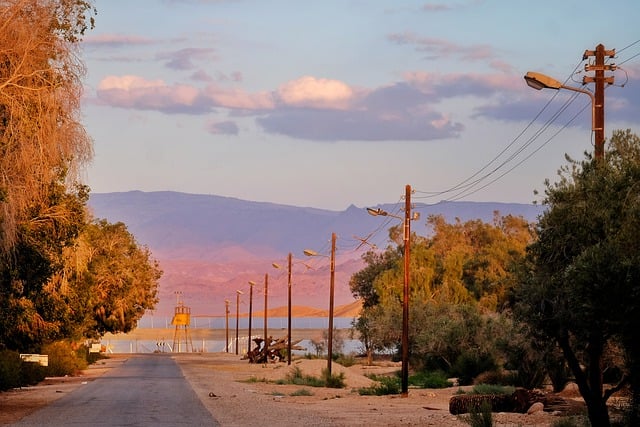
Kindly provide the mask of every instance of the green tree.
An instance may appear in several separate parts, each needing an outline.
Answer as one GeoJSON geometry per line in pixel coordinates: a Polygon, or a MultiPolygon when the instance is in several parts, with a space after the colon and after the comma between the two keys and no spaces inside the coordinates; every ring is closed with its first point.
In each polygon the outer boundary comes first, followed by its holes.
{"type": "Polygon", "coordinates": [[[110,224],[105,220],[98,220],[89,224],[79,238],[76,246],[67,252],[67,280],[68,298],[72,305],[75,316],[75,323],[81,327],[82,336],[93,337],[100,336],[107,332],[128,332],[136,327],[138,321],[147,310],[153,309],[158,301],[157,292],[159,280],[162,274],[157,261],[153,258],[148,248],[139,245],[123,223],[110,224]]]}
{"type": "MultiPolygon", "coordinates": [[[[410,266],[410,358],[414,367],[426,366],[450,370],[462,353],[478,354],[489,359],[494,357],[494,348],[483,347],[481,340],[486,338],[489,346],[495,346],[498,341],[484,331],[492,330],[494,322],[486,318],[485,313],[494,311],[505,302],[515,282],[511,269],[524,257],[526,245],[532,240],[532,229],[524,219],[510,216],[501,217],[496,212],[493,224],[486,224],[481,221],[447,223],[442,216],[432,216],[427,219],[433,233],[426,237],[412,235],[410,266]]],[[[398,227],[390,229],[390,238],[398,245],[389,247],[381,253],[369,252],[363,256],[367,266],[352,276],[350,282],[352,293],[363,300],[363,312],[355,324],[368,352],[385,348],[399,347],[402,329],[402,312],[404,269],[403,250],[398,227]]]]}
{"type": "Polygon", "coordinates": [[[606,403],[609,397],[629,379],[633,393],[633,426],[640,422],[640,355],[637,311],[640,306],[640,243],[637,238],[640,233],[640,139],[629,131],[615,131],[603,160],[594,159],[587,153],[583,162],[568,159],[568,165],[561,169],[559,182],[552,184],[547,181],[545,203],[549,207],[540,219],[537,232],[538,238],[529,248],[526,273],[518,290],[517,314],[531,325],[532,329],[556,341],[562,351],[587,406],[592,425],[606,426],[610,424],[606,403]],[[619,340],[623,343],[628,354],[629,376],[612,388],[605,389],[603,382],[603,370],[606,347],[619,340]]]}

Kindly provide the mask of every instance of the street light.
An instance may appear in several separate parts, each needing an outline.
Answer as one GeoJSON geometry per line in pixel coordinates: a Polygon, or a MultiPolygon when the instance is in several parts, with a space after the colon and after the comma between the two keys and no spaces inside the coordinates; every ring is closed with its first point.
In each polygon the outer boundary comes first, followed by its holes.
{"type": "MultiPolygon", "coordinates": [[[[336,234],[332,232],[331,243],[330,268],[330,288],[329,311],[328,338],[328,350],[327,365],[328,377],[331,378],[332,368],[332,362],[333,330],[334,304],[334,294],[335,272],[335,256],[336,234]]],[[[314,251],[306,248],[303,252],[306,256],[327,256],[325,255],[321,255],[314,251]]]]}
{"type": "MultiPolygon", "coordinates": [[[[525,80],[528,86],[536,90],[547,89],[559,90],[564,89],[580,93],[586,94],[591,98],[592,114],[592,131],[595,132],[604,129],[604,123],[597,123],[596,114],[596,102],[595,95],[591,92],[587,90],[571,86],[567,86],[559,81],[541,73],[533,72],[529,71],[524,77],[525,80]]],[[[595,141],[595,154],[596,158],[601,157],[603,149],[601,148],[603,141],[595,141]]]]}
{"type": "Polygon", "coordinates": [[[250,289],[249,313],[248,334],[248,348],[247,352],[249,353],[251,350],[252,327],[252,308],[253,290],[253,286],[257,284],[253,281],[249,281],[250,289]]]}
{"type": "Polygon", "coordinates": [[[235,342],[235,354],[237,355],[239,354],[238,350],[239,332],[239,309],[240,297],[243,293],[242,291],[238,290],[235,292],[237,293],[236,300],[236,321],[235,342]]]}
{"type": "MultiPolygon", "coordinates": [[[[402,349],[401,393],[402,397],[408,397],[408,355],[409,339],[408,335],[409,321],[409,277],[410,255],[410,221],[419,217],[417,211],[412,218],[411,211],[411,186],[406,184],[405,191],[405,204],[404,229],[404,272],[403,295],[403,310],[402,333],[401,345],[402,349]]],[[[374,216],[387,216],[399,219],[403,219],[402,217],[390,214],[380,208],[367,208],[367,212],[374,216]]]]}
{"type": "MultiPolygon", "coordinates": [[[[291,363],[291,358],[292,348],[291,343],[292,337],[291,330],[292,308],[291,290],[292,286],[291,280],[292,264],[292,255],[290,252],[288,255],[288,330],[287,343],[288,365],[292,364],[291,363]]],[[[279,264],[275,263],[271,263],[273,267],[278,269],[282,268],[279,264]]]]}

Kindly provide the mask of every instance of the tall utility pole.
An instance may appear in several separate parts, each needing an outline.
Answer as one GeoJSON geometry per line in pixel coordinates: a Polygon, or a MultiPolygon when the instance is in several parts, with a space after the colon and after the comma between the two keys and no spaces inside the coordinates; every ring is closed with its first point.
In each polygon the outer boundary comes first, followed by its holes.
{"type": "Polygon", "coordinates": [[[288,359],[287,364],[291,366],[292,350],[292,288],[292,284],[291,280],[292,274],[292,254],[291,251],[288,255],[288,328],[287,347],[288,359]]]}
{"type": "Polygon", "coordinates": [[[264,341],[264,345],[265,355],[270,344],[270,340],[267,339],[268,327],[267,323],[268,321],[268,273],[265,273],[264,284],[264,341]]]}
{"type": "Polygon", "coordinates": [[[408,369],[409,347],[409,293],[410,289],[409,285],[410,275],[409,266],[410,268],[410,234],[411,212],[411,186],[406,184],[405,191],[404,248],[404,266],[403,311],[402,334],[402,340],[401,344],[402,348],[401,388],[401,397],[408,397],[408,369]]]}
{"type": "Polygon", "coordinates": [[[227,354],[229,351],[229,312],[230,314],[229,308],[229,304],[230,302],[227,298],[225,301],[225,316],[226,334],[225,347],[227,354]]]}
{"type": "Polygon", "coordinates": [[[330,291],[329,312],[328,335],[328,364],[327,368],[329,377],[331,377],[332,371],[333,342],[333,327],[334,305],[335,272],[335,262],[336,240],[336,233],[333,231],[331,238],[330,272],[330,291]]]}
{"type": "Polygon", "coordinates": [[[603,44],[599,44],[595,50],[585,50],[583,57],[583,61],[591,57],[595,57],[594,63],[585,64],[585,71],[594,71],[596,75],[592,77],[586,76],[583,79],[583,84],[591,83],[595,83],[595,96],[593,125],[594,131],[594,153],[596,159],[602,159],[604,154],[604,149],[605,131],[604,127],[605,121],[604,107],[605,99],[604,94],[605,84],[614,84],[614,76],[605,76],[605,71],[612,71],[616,69],[615,64],[605,64],[605,57],[611,58],[615,57],[615,49],[611,50],[606,50],[603,44]]]}

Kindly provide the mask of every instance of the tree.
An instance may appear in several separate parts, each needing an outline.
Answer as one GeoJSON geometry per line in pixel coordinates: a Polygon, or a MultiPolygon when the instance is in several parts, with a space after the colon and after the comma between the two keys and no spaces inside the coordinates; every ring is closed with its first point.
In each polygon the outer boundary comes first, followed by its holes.
{"type": "MultiPolygon", "coordinates": [[[[427,237],[412,235],[410,267],[410,357],[413,365],[451,369],[456,361],[463,353],[476,354],[491,356],[492,350],[482,347],[481,338],[491,338],[483,332],[492,328],[493,322],[483,318],[484,313],[493,311],[506,302],[509,290],[516,284],[511,269],[524,257],[526,245],[532,240],[532,229],[525,219],[509,216],[502,217],[496,212],[493,224],[486,224],[481,221],[447,223],[442,216],[431,216],[427,219],[433,233],[427,237]]],[[[368,353],[385,348],[399,347],[402,329],[403,289],[404,269],[402,240],[398,238],[398,227],[390,229],[390,237],[398,246],[390,246],[381,253],[367,252],[363,257],[367,265],[349,279],[353,295],[363,300],[363,312],[353,325],[359,332],[368,353]]]]}
{"type": "Polygon", "coordinates": [[[593,159],[588,153],[581,162],[567,158],[569,164],[560,170],[560,181],[554,184],[546,183],[545,203],[548,207],[539,221],[536,241],[529,246],[526,273],[517,291],[517,314],[531,325],[532,329],[557,342],[585,400],[592,425],[606,426],[610,424],[606,402],[613,393],[630,380],[633,396],[632,424],[636,425],[640,420],[640,355],[637,311],[640,307],[640,243],[637,238],[640,233],[640,139],[628,131],[615,131],[603,160],[593,159]],[[605,389],[603,382],[603,371],[606,347],[618,341],[627,349],[629,376],[613,387],[605,389]]]}
{"type": "Polygon", "coordinates": [[[105,220],[98,220],[89,224],[79,238],[75,246],[67,251],[66,269],[63,275],[58,276],[58,289],[66,289],[66,298],[74,312],[74,322],[78,327],[82,337],[98,337],[107,332],[115,333],[132,331],[146,310],[153,309],[158,301],[157,292],[158,282],[162,274],[157,261],[152,258],[149,249],[139,245],[123,223],[110,224],[105,220]]]}
{"type": "Polygon", "coordinates": [[[85,69],[76,54],[79,39],[93,22],[90,2],[81,0],[2,0],[0,7],[0,201],[0,255],[8,255],[16,242],[20,224],[29,220],[30,208],[49,198],[50,186],[54,183],[63,182],[72,187],[79,176],[78,172],[90,160],[92,153],[91,142],[79,120],[80,98],[82,89],[81,80],[85,69]]]}

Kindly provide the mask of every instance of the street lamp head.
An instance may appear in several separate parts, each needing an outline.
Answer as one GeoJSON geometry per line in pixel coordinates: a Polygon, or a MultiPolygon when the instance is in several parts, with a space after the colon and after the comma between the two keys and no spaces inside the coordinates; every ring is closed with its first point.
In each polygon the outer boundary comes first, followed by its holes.
{"type": "Polygon", "coordinates": [[[252,281],[250,281],[248,282],[250,286],[252,286],[256,285],[256,282],[252,281]]]}
{"type": "Polygon", "coordinates": [[[545,88],[558,90],[563,87],[562,83],[550,77],[540,73],[534,72],[527,72],[524,78],[528,86],[533,88],[537,90],[545,89],[545,88]]]}
{"type": "Polygon", "coordinates": [[[273,264],[272,262],[272,266],[277,269],[281,269],[282,267],[278,264],[274,262],[273,264]]]}
{"type": "Polygon", "coordinates": [[[304,249],[303,251],[304,255],[309,256],[318,256],[319,254],[317,252],[310,249],[304,249]]]}
{"type": "Polygon", "coordinates": [[[387,216],[388,214],[388,213],[380,208],[366,208],[367,211],[370,215],[375,216],[387,216]]]}
{"type": "Polygon", "coordinates": [[[238,290],[236,291],[238,295],[242,295],[244,293],[242,291],[238,290]]]}

